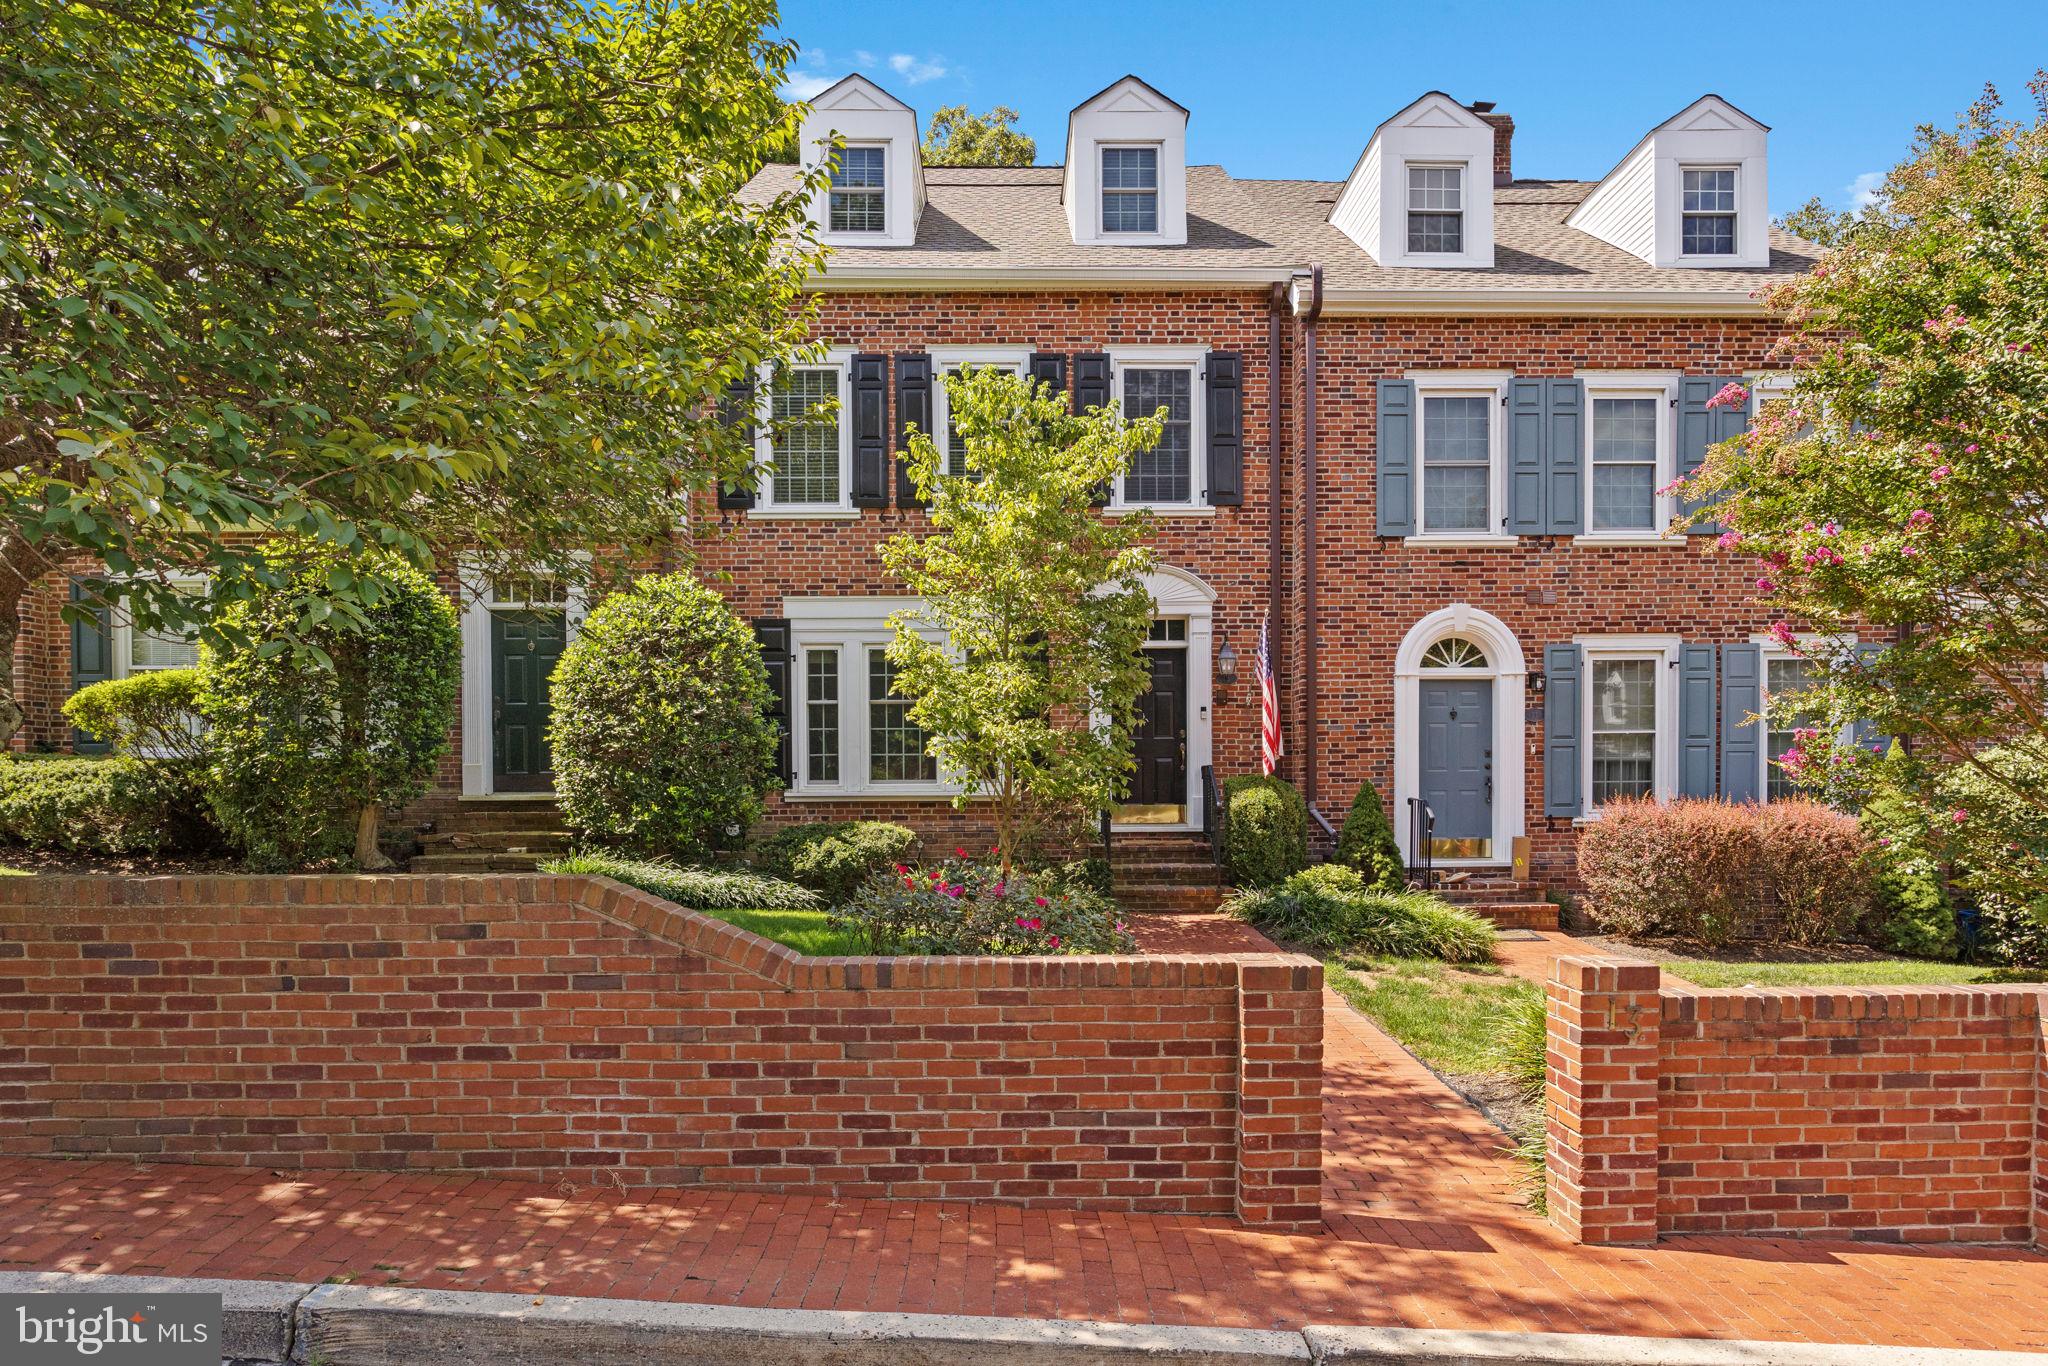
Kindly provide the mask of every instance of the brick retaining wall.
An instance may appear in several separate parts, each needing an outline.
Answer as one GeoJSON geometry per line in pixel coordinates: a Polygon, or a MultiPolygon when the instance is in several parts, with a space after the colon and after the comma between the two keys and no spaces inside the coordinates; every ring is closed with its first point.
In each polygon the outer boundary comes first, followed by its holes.
{"type": "Polygon", "coordinates": [[[2030,1243],[2048,1229],[2048,1118],[2044,1118],[2043,998],[2041,987],[1867,988],[1701,990],[1664,986],[1657,964],[1617,958],[1567,957],[1557,959],[1549,987],[1550,1211],[1555,1222],[1584,1243],[1643,1243],[1665,1234],[1827,1235],[1886,1241],[2030,1243]]]}
{"type": "Polygon", "coordinates": [[[300,1168],[451,1169],[634,1185],[689,1184],[1233,1215],[1264,1228],[1319,1229],[1321,966],[1302,956],[814,959],[628,888],[591,878],[500,877],[24,878],[0,882],[0,1151],[300,1168]]]}

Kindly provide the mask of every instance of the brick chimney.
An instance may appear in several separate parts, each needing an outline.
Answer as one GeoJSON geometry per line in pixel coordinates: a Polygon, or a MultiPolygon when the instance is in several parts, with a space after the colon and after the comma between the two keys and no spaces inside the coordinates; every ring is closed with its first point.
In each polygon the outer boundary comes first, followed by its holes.
{"type": "Polygon", "coordinates": [[[1493,179],[1496,186],[1507,185],[1513,180],[1511,146],[1515,125],[1512,117],[1504,113],[1496,113],[1494,102],[1480,101],[1468,106],[1473,113],[1492,127],[1494,135],[1493,179]]]}

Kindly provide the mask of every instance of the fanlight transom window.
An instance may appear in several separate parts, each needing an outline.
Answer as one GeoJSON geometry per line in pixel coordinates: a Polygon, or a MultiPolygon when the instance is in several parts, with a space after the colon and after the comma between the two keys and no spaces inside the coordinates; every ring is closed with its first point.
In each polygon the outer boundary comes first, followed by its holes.
{"type": "Polygon", "coordinates": [[[1432,644],[1423,655],[1421,665],[1424,669],[1441,670],[1482,670],[1488,668],[1488,661],[1482,649],[1471,641],[1457,637],[1449,637],[1432,644]]]}

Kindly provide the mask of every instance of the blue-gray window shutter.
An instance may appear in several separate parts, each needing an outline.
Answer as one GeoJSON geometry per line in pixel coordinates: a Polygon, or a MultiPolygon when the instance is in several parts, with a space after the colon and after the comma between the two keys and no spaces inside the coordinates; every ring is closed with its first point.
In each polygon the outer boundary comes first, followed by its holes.
{"type": "MultiPolygon", "coordinates": [[[[735,381],[727,385],[719,405],[719,420],[729,427],[739,427],[748,452],[753,452],[756,436],[756,395],[754,379],[750,376],[746,379],[735,381]]],[[[755,505],[756,495],[753,487],[721,483],[717,502],[721,509],[751,508],[755,505]]]]}
{"type": "Polygon", "coordinates": [[[792,668],[791,629],[788,619],[761,618],[752,623],[768,680],[772,700],[767,715],[777,725],[780,736],[776,761],[776,777],[784,785],[793,781],[791,702],[792,668]]]}
{"type": "Polygon", "coordinates": [[[898,508],[922,507],[926,505],[919,495],[910,474],[908,450],[909,432],[912,427],[928,436],[933,435],[932,361],[926,353],[902,353],[896,357],[897,409],[896,432],[896,480],[895,501],[898,508]]]}
{"type": "Polygon", "coordinates": [[[1678,796],[1703,798],[1715,796],[1716,736],[1716,647],[1704,644],[1684,644],[1680,651],[1678,796]]]}
{"type": "Polygon", "coordinates": [[[1415,534],[1416,469],[1415,465],[1416,403],[1415,386],[1411,380],[1382,380],[1377,384],[1376,495],[1376,535],[1387,537],[1407,537],[1415,534]]]}
{"type": "Polygon", "coordinates": [[[1547,518],[1547,535],[1579,535],[1585,531],[1584,439],[1585,407],[1583,382],[1573,378],[1553,378],[1545,381],[1545,439],[1546,461],[1544,500],[1547,518]]]}
{"type": "MultiPolygon", "coordinates": [[[[1851,742],[1861,748],[1882,755],[1890,749],[1891,737],[1881,735],[1875,720],[1868,718],[1859,718],[1851,727],[1851,742]]],[[[1882,643],[1859,643],[1855,648],[1859,661],[1866,666],[1886,648],[1882,643]]]]}
{"type": "MultiPolygon", "coordinates": [[[[1745,408],[1709,410],[1706,404],[1728,384],[1741,382],[1740,376],[1683,376],[1680,382],[1677,454],[1677,474],[1688,478],[1703,465],[1709,447],[1743,432],[1747,427],[1747,413],[1745,408]]],[[[1693,524],[1689,534],[1719,534],[1721,527],[1709,520],[1693,524]]],[[[1705,505],[1704,501],[1680,498],[1680,515],[1688,515],[1705,505]]]]}
{"type": "Polygon", "coordinates": [[[1234,352],[1210,351],[1206,357],[1207,441],[1208,478],[1207,503],[1216,506],[1238,506],[1243,504],[1243,404],[1242,355],[1234,352]]]}
{"type": "Polygon", "coordinates": [[[1762,647],[1754,644],[1729,644],[1721,647],[1721,796],[1732,802],[1754,802],[1760,799],[1764,722],[1749,719],[1762,711],[1762,647]]]}
{"type": "MultiPolygon", "coordinates": [[[[88,580],[75,578],[70,582],[69,599],[88,614],[83,620],[73,620],[70,626],[71,692],[90,684],[110,680],[114,675],[113,649],[110,610],[104,603],[94,601],[94,588],[88,580]]],[[[74,728],[72,739],[73,750],[82,753],[105,753],[110,747],[106,740],[74,728]]]]}
{"type": "Polygon", "coordinates": [[[1028,376],[1037,384],[1050,387],[1056,394],[1065,394],[1067,390],[1065,354],[1036,352],[1029,357],[1028,376]]]}
{"type": "MultiPolygon", "coordinates": [[[[1074,380],[1072,394],[1072,410],[1078,414],[1105,407],[1111,402],[1111,366],[1107,353],[1077,353],[1073,358],[1074,380]]],[[[1097,490],[1093,501],[1099,507],[1111,502],[1111,488],[1106,484],[1097,490]]]]}
{"type": "Polygon", "coordinates": [[[883,508],[889,505],[888,473],[889,469],[887,407],[889,356],[880,354],[858,354],[851,361],[853,441],[851,503],[860,508],[883,508]]]}
{"type": "Polygon", "coordinates": [[[1506,530],[1517,536],[1545,535],[1548,524],[1545,503],[1547,476],[1547,381],[1540,378],[1516,378],[1509,380],[1507,402],[1508,511],[1506,530]]]}
{"type": "Polygon", "coordinates": [[[1582,711],[1582,652],[1577,644],[1555,644],[1544,647],[1545,702],[1544,715],[1544,810],[1547,817],[1576,818],[1583,813],[1581,745],[1582,711]]]}

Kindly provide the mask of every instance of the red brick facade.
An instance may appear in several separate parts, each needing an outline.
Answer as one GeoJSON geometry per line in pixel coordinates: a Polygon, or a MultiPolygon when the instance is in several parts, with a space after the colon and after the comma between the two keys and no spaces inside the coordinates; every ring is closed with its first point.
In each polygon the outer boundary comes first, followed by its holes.
{"type": "Polygon", "coordinates": [[[13,879],[0,899],[0,1151],[300,1168],[449,1169],[638,1186],[682,1184],[1217,1214],[1280,1230],[1320,1228],[1321,965],[1298,956],[1006,959],[811,959],[668,903],[595,879],[533,877],[13,879]]]}
{"type": "Polygon", "coordinates": [[[1646,1243],[1666,1234],[1826,1235],[1883,1241],[2029,1243],[2048,1230],[2048,1126],[2044,1126],[2043,990],[2020,987],[1696,991],[1662,987],[1657,965],[1621,959],[1559,958],[1548,989],[1550,1020],[1550,1212],[1563,1229],[1587,1243],[1646,1243]]]}

